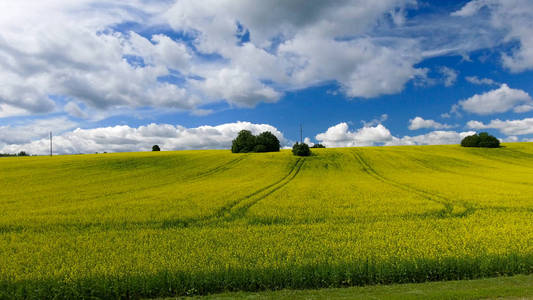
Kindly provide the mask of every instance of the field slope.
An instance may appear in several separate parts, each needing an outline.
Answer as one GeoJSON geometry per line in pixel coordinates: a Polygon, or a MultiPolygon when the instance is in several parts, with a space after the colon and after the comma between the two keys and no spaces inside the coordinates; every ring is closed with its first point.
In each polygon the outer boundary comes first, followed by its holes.
{"type": "Polygon", "coordinates": [[[533,143],[513,143],[499,149],[465,149],[458,146],[420,146],[317,149],[312,157],[298,158],[285,151],[279,153],[233,154],[228,151],[192,151],[8,158],[0,158],[0,298],[26,298],[157,297],[214,293],[219,291],[333,287],[462,279],[533,273],[533,143]]]}

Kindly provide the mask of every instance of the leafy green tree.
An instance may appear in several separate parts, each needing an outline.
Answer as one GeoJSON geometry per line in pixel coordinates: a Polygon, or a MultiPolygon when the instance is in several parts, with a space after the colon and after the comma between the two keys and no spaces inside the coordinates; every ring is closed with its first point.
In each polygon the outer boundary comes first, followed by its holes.
{"type": "Polygon", "coordinates": [[[253,135],[250,131],[246,130],[241,130],[236,138],[232,142],[232,152],[235,153],[262,152],[275,152],[280,151],[280,142],[276,136],[269,131],[263,132],[258,136],[253,135]]]}
{"type": "Polygon", "coordinates": [[[29,156],[29,154],[24,151],[21,151],[16,155],[21,156],[29,156]]]}
{"type": "Polygon", "coordinates": [[[265,151],[253,151],[256,152],[276,152],[280,151],[280,142],[276,136],[267,130],[266,132],[262,132],[257,138],[256,142],[258,146],[263,144],[264,148],[260,147],[258,148],[265,151]]]}
{"type": "Polygon", "coordinates": [[[309,146],[305,143],[300,143],[296,142],[293,146],[292,151],[293,154],[297,156],[309,156],[311,153],[309,146]]]}
{"type": "Polygon", "coordinates": [[[160,147],[157,145],[153,145],[152,150],[153,151],[160,151],[160,147]]]}
{"type": "Polygon", "coordinates": [[[500,147],[500,141],[495,137],[491,135],[486,132],[481,132],[481,133],[468,136],[464,138],[461,142],[461,146],[466,147],[479,147],[492,148],[496,148],[500,147]]]}
{"type": "Polygon", "coordinates": [[[252,134],[249,130],[241,130],[238,135],[237,138],[232,141],[232,149],[231,149],[233,153],[246,153],[254,151],[254,149],[256,145],[256,141],[257,137],[252,134]]]}
{"type": "Polygon", "coordinates": [[[479,142],[479,147],[492,148],[496,148],[500,147],[500,141],[495,137],[491,135],[486,132],[481,132],[483,133],[479,133],[479,137],[480,141],[479,142]]]}
{"type": "Polygon", "coordinates": [[[476,134],[468,136],[466,136],[461,142],[461,146],[464,147],[478,147],[479,143],[479,136],[476,134]]]}
{"type": "Polygon", "coordinates": [[[253,152],[261,153],[259,152],[268,152],[266,146],[262,144],[258,144],[254,146],[253,152]]]}

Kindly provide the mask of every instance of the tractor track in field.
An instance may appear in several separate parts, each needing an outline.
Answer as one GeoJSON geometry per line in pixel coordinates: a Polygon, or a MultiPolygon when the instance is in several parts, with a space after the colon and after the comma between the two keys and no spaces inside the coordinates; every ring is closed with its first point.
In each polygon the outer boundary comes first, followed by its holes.
{"type": "Polygon", "coordinates": [[[213,219],[220,219],[230,221],[243,216],[249,208],[268,196],[277,191],[292,181],[299,173],[305,161],[304,159],[299,158],[287,174],[277,181],[236,200],[218,210],[213,217],[213,219]]]}
{"type": "Polygon", "coordinates": [[[248,155],[243,155],[239,157],[228,162],[206,171],[198,174],[189,178],[187,178],[183,181],[193,181],[207,177],[216,174],[223,172],[229,169],[244,159],[248,155]]]}
{"type": "MultiPolygon", "coordinates": [[[[288,174],[274,184],[270,185],[270,188],[263,189],[262,191],[254,194],[259,196],[248,202],[243,204],[243,201],[241,201],[230,209],[230,213],[233,218],[232,219],[243,217],[250,207],[251,207],[275,192],[276,192],[291,182],[299,173],[302,167],[306,160],[300,158],[288,174]]],[[[251,199],[254,197],[248,197],[245,199],[251,199]]]]}
{"type": "MultiPolygon", "coordinates": [[[[134,228],[139,228],[139,226],[144,226],[162,228],[180,228],[187,227],[202,226],[233,221],[240,218],[244,217],[249,208],[256,204],[260,201],[279,190],[291,182],[299,173],[305,161],[303,158],[298,158],[287,173],[281,178],[274,182],[238,199],[220,208],[213,214],[198,218],[189,218],[147,222],[143,221],[139,222],[127,222],[134,228]]],[[[208,171],[211,175],[224,171],[224,169],[236,164],[246,156],[241,157],[241,158],[234,160],[208,171]]],[[[17,226],[10,224],[0,224],[0,233],[20,231],[25,229],[21,226],[17,226]]],[[[93,227],[108,226],[111,230],[115,226],[111,224],[90,223],[77,226],[80,230],[95,228],[93,227]]],[[[68,224],[56,224],[43,229],[36,229],[37,231],[42,230],[52,230],[56,228],[60,229],[70,227],[68,224]]],[[[120,192],[115,194],[121,194],[126,192],[120,192]]],[[[122,229],[124,224],[120,224],[122,229]]]]}
{"type": "Polygon", "coordinates": [[[475,212],[476,208],[472,205],[466,202],[462,203],[456,203],[461,205],[465,210],[461,213],[453,214],[454,205],[454,201],[450,199],[440,195],[428,192],[424,190],[405,184],[403,184],[387,178],[376,171],[361,155],[358,151],[353,152],[355,158],[360,164],[363,168],[363,171],[372,177],[384,183],[409,192],[414,193],[430,201],[440,204],[444,206],[444,209],[438,214],[442,217],[464,217],[469,215],[475,212]]]}
{"type": "MultiPolygon", "coordinates": [[[[155,184],[151,184],[147,186],[140,186],[121,191],[116,191],[97,195],[83,199],[86,201],[89,201],[105,197],[115,196],[125,194],[129,194],[146,190],[151,190],[155,189],[180,182],[193,182],[203,178],[223,172],[229,169],[247,157],[244,155],[211,169],[188,178],[180,179],[182,180],[169,180],[155,184]]],[[[138,176],[141,178],[143,176],[138,176]]]]}
{"type": "Polygon", "coordinates": [[[410,159],[414,161],[418,164],[424,168],[435,171],[447,173],[455,175],[473,178],[491,181],[496,182],[502,182],[508,184],[531,186],[533,184],[526,182],[520,182],[498,179],[496,179],[475,174],[462,173],[455,171],[449,170],[444,168],[432,166],[422,160],[416,158],[410,157],[410,159]]]}
{"type": "MultiPolygon", "coordinates": [[[[485,158],[484,159],[509,165],[517,166],[522,168],[529,169],[529,170],[533,169],[533,166],[529,165],[525,165],[512,161],[492,156],[487,154],[488,153],[483,153],[479,151],[472,151],[468,153],[479,157],[485,158]]],[[[504,151],[506,151],[517,154],[521,154],[527,156],[528,160],[533,158],[533,154],[521,151],[515,150],[507,149],[506,150],[504,146],[504,151]]]]}
{"type": "Polygon", "coordinates": [[[298,175],[306,159],[298,158],[287,174],[275,182],[261,188],[228,204],[224,205],[213,214],[199,218],[184,220],[170,220],[162,222],[163,227],[172,227],[177,226],[181,227],[209,225],[210,224],[222,222],[229,222],[243,217],[247,210],[251,207],[288,184],[298,175]]]}

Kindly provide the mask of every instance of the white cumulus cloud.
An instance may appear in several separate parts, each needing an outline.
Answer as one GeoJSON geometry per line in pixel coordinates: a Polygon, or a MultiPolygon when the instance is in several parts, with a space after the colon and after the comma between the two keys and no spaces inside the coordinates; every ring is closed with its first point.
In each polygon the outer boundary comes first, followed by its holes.
{"type": "Polygon", "coordinates": [[[390,131],[384,126],[380,124],[370,127],[366,126],[354,131],[350,130],[348,124],[343,122],[331,127],[325,132],[317,135],[315,139],[328,147],[345,147],[368,146],[391,145],[427,145],[450,144],[458,144],[465,136],[474,134],[474,131],[461,132],[451,131],[433,131],[423,135],[398,137],[392,135],[390,131]]]}
{"type": "Polygon", "coordinates": [[[416,130],[426,128],[440,129],[444,129],[454,127],[452,126],[447,124],[443,124],[435,121],[433,120],[426,120],[421,117],[418,116],[414,118],[409,120],[410,124],[409,125],[409,130],[416,130]]]}
{"type": "Polygon", "coordinates": [[[254,78],[252,74],[240,69],[230,69],[224,68],[219,70],[214,70],[206,80],[194,82],[194,86],[204,91],[206,95],[214,99],[227,99],[228,102],[237,106],[252,107],[261,102],[276,102],[282,95],[272,88],[263,84],[254,78]]]}
{"type": "Polygon", "coordinates": [[[473,131],[462,132],[450,131],[433,131],[426,134],[415,136],[405,136],[401,138],[394,137],[392,141],[389,142],[385,145],[430,145],[453,144],[458,144],[465,137],[476,133],[473,131]]]}
{"type": "Polygon", "coordinates": [[[492,90],[482,94],[477,94],[467,99],[460,101],[458,104],[463,110],[472,113],[482,115],[486,115],[498,113],[503,113],[512,110],[516,113],[530,111],[533,107],[533,101],[530,95],[523,90],[510,88],[507,84],[502,84],[500,88],[492,90]]]}
{"type": "Polygon", "coordinates": [[[367,127],[367,126],[361,128],[356,131],[350,131],[347,123],[343,122],[329,128],[326,132],[316,135],[315,139],[328,147],[344,147],[367,146],[372,146],[382,144],[391,140],[392,140],[392,136],[389,130],[381,124],[374,126],[367,127]]]}
{"type": "MultiPolygon", "coordinates": [[[[187,128],[179,125],[159,124],[151,124],[134,128],[126,125],[89,129],[75,129],[54,137],[54,152],[61,154],[69,154],[103,152],[149,151],[154,144],[158,144],[162,150],[207,149],[230,149],[232,140],[238,135],[239,130],[250,130],[254,135],[265,131],[269,131],[276,135],[282,144],[287,144],[288,142],[277,128],[267,124],[255,124],[248,122],[236,122],[212,126],[201,126],[193,128],[187,128]]],[[[32,154],[46,154],[49,150],[49,139],[43,138],[31,141],[27,139],[17,140],[8,140],[4,139],[6,145],[0,148],[0,153],[17,153],[22,150],[32,154]]]]}
{"type": "Polygon", "coordinates": [[[320,1],[241,1],[220,0],[144,1],[138,0],[103,3],[97,0],[53,0],[49,1],[4,1],[0,3],[0,80],[3,84],[0,90],[0,115],[49,113],[57,109],[55,101],[49,95],[57,95],[73,101],[66,109],[73,116],[84,115],[74,106],[83,103],[92,114],[94,108],[104,110],[145,107],[174,108],[198,112],[204,104],[222,100],[237,106],[252,107],[261,102],[277,102],[285,91],[305,88],[326,82],[336,81],[347,96],[369,98],[401,92],[409,80],[426,76],[427,69],[415,67],[423,58],[420,42],[417,38],[375,32],[377,27],[405,27],[406,7],[415,7],[415,0],[342,1],[331,3],[320,1]],[[186,36],[188,41],[171,38],[167,29],[186,36]],[[248,34],[250,40],[241,40],[243,34],[248,34]],[[138,24],[129,27],[123,24],[138,24]]]}
{"type": "MultiPolygon", "coordinates": [[[[54,1],[4,1],[0,3],[0,80],[3,84],[0,90],[0,104],[5,104],[34,113],[49,113],[55,109],[55,102],[48,96],[56,95],[82,102],[88,106],[103,109],[121,106],[133,107],[150,106],[190,109],[198,105],[184,87],[166,82],[160,82],[159,78],[170,74],[170,68],[186,69],[185,62],[190,58],[183,43],[173,41],[163,35],[154,35],[151,41],[147,41],[146,49],[134,51],[143,47],[134,47],[140,38],[136,35],[116,32],[111,29],[113,25],[130,21],[143,22],[142,16],[135,11],[143,11],[149,15],[153,9],[160,9],[160,4],[153,3],[148,5],[135,1],[127,3],[111,3],[105,6],[95,1],[54,1]],[[127,61],[134,58],[137,62],[127,61]]],[[[69,111],[74,112],[75,108],[70,104],[69,111]]]]}
{"type": "Polygon", "coordinates": [[[474,129],[497,129],[502,133],[511,136],[524,135],[533,134],[533,118],[526,118],[519,120],[506,120],[504,121],[497,119],[491,121],[487,124],[477,121],[469,121],[467,124],[468,127],[474,129]]]}

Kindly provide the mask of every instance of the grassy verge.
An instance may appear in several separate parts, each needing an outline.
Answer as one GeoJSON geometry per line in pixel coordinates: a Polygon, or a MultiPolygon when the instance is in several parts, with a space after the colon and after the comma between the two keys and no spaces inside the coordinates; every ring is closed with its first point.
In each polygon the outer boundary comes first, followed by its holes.
{"type": "Polygon", "coordinates": [[[288,290],[257,292],[252,293],[248,292],[243,292],[216,294],[202,297],[194,297],[186,299],[302,299],[502,299],[533,299],[533,275],[519,275],[510,277],[501,277],[485,279],[438,282],[434,282],[411,284],[377,285],[373,286],[311,290],[288,290]]]}

